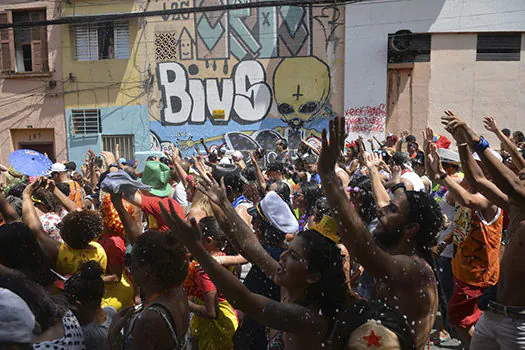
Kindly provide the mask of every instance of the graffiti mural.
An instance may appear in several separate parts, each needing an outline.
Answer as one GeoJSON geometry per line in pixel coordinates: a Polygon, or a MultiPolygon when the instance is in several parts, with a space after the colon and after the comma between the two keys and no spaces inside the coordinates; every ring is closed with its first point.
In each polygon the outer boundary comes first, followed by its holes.
{"type": "MultiPolygon", "coordinates": [[[[277,6],[270,7],[199,13],[182,16],[162,17],[162,21],[146,26],[150,37],[162,37],[162,33],[176,33],[177,37],[175,58],[159,60],[155,63],[157,83],[152,94],[149,106],[152,151],[160,151],[171,142],[175,143],[185,155],[194,155],[202,137],[210,147],[222,147],[243,152],[259,148],[266,149],[267,161],[272,160],[275,141],[281,138],[287,138],[292,155],[303,139],[318,135],[327,124],[330,117],[343,114],[343,69],[344,53],[340,44],[344,35],[344,7],[277,6]],[[224,111],[224,117],[213,117],[216,110],[224,111]]],[[[194,0],[193,5],[197,7],[244,2],[257,2],[253,0],[194,0]]],[[[185,0],[151,3],[160,9],[186,7],[191,3],[185,0]]],[[[152,52],[163,51],[154,46],[152,52]]]]}

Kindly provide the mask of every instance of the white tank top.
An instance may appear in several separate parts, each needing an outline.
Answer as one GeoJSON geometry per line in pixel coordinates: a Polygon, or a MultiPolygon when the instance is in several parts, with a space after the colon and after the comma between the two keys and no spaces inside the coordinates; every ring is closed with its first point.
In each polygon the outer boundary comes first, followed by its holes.
{"type": "Polygon", "coordinates": [[[426,190],[423,182],[419,176],[414,172],[407,172],[401,175],[401,179],[405,179],[412,183],[414,191],[418,191],[425,192],[426,190]]]}

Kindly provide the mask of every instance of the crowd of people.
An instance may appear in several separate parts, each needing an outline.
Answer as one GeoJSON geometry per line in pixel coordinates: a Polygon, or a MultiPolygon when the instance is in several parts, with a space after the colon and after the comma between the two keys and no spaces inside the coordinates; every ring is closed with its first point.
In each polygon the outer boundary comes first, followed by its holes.
{"type": "Polygon", "coordinates": [[[120,158],[118,147],[113,152],[87,153],[85,164],[54,162],[47,176],[29,177],[8,166],[0,167],[6,179],[0,198],[0,349],[305,349],[421,349],[457,336],[465,349],[525,349],[525,294],[521,293],[520,280],[525,269],[521,254],[525,231],[525,136],[519,131],[500,130],[492,116],[483,119],[485,130],[494,134],[501,143],[493,146],[451,111],[445,111],[441,121],[449,135],[437,135],[428,127],[421,136],[388,134],[385,140],[348,140],[343,117],[335,117],[323,133],[319,147],[305,141],[291,153],[285,139],[275,142],[277,156],[268,161],[262,149],[245,154],[220,147],[212,151],[203,142],[195,156],[183,158],[175,145],[161,157],[150,157],[139,173],[137,161],[120,158]]]}

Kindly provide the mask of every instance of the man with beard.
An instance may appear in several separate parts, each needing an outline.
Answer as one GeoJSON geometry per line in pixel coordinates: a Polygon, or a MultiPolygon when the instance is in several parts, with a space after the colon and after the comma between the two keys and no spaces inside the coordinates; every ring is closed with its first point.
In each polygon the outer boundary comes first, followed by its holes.
{"type": "MultiPolygon", "coordinates": [[[[435,201],[423,192],[406,191],[403,186],[393,187],[394,198],[385,205],[380,205],[378,200],[379,223],[372,236],[354,208],[350,204],[340,184],[336,179],[335,164],[346,139],[344,118],[338,117],[330,122],[330,144],[328,144],[326,130],[323,131],[323,146],[319,161],[318,168],[329,204],[334,214],[342,240],[352,256],[377,279],[377,297],[383,300],[395,310],[406,316],[412,328],[417,349],[423,349],[427,341],[434,322],[438,304],[438,296],[435,275],[430,266],[425,259],[430,259],[430,248],[436,244],[436,236],[443,224],[439,207],[435,201]]],[[[372,155],[367,165],[377,176],[377,168],[381,160],[380,156],[372,155]]],[[[384,195],[388,195],[383,187],[384,195]]]]}

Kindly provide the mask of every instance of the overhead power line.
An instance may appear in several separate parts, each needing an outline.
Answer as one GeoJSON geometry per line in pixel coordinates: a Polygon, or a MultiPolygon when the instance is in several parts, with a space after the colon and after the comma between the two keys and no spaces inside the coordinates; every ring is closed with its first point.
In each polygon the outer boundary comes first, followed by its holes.
{"type": "Polygon", "coordinates": [[[77,16],[65,17],[57,19],[41,21],[0,24],[0,29],[17,28],[26,28],[53,25],[94,23],[108,22],[126,19],[183,14],[234,10],[266,7],[289,6],[331,5],[340,5],[363,2],[368,0],[298,0],[270,1],[266,0],[261,2],[253,3],[249,2],[232,4],[196,7],[180,8],[172,9],[138,12],[77,16]]]}

